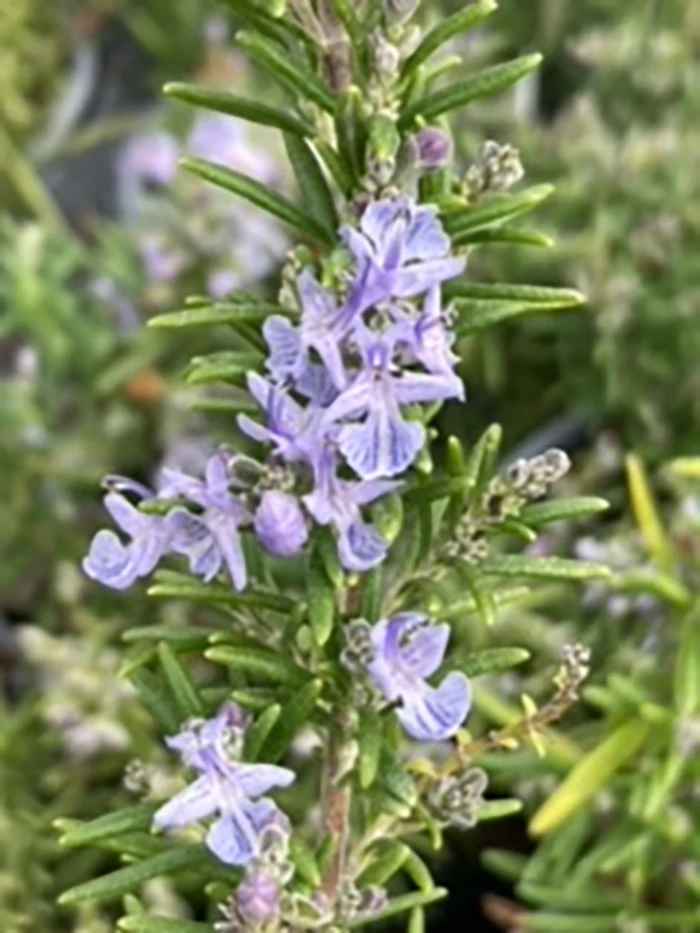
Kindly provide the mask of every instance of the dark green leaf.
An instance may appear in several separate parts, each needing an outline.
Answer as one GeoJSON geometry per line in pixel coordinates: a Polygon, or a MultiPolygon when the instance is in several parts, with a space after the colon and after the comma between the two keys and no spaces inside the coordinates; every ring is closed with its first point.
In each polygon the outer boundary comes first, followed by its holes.
{"type": "Polygon", "coordinates": [[[338,221],[333,198],[315,153],[307,141],[292,134],[284,134],[287,153],[299,186],[302,201],[311,215],[332,237],[338,229],[338,221]]]}
{"type": "Polygon", "coordinates": [[[409,57],[403,65],[402,78],[408,77],[434,53],[452,38],[468,30],[478,24],[497,8],[496,0],[480,0],[480,2],[469,5],[450,16],[445,18],[426,34],[417,48],[409,57]]]}
{"type": "Polygon", "coordinates": [[[157,917],[151,917],[141,914],[122,918],[118,923],[117,928],[124,933],[211,933],[211,925],[196,922],[157,917]]]}
{"type": "Polygon", "coordinates": [[[257,101],[248,100],[229,93],[185,83],[172,82],[165,85],[163,92],[167,95],[193,105],[244,119],[250,122],[277,128],[285,132],[301,136],[309,136],[314,134],[313,127],[286,111],[263,104],[257,101]]]}
{"type": "Polygon", "coordinates": [[[158,647],[158,655],[163,671],[183,720],[192,717],[202,716],[204,712],[202,701],[184,668],[169,646],[162,641],[158,647]]]}
{"type": "Polygon", "coordinates": [[[269,593],[249,588],[241,592],[237,592],[230,588],[219,584],[204,584],[183,574],[166,573],[160,572],[156,575],[156,583],[148,591],[149,595],[160,598],[184,599],[207,604],[218,604],[235,608],[268,609],[285,614],[292,612],[297,605],[294,600],[276,593],[269,593]]]}
{"type": "Polygon", "coordinates": [[[350,919],[347,926],[352,929],[371,923],[379,922],[402,913],[412,910],[417,907],[423,907],[443,899],[447,896],[448,892],[445,888],[434,888],[429,891],[422,891],[400,896],[389,900],[386,906],[368,918],[361,915],[350,919]]]}
{"type": "Polygon", "coordinates": [[[154,625],[134,628],[123,633],[122,640],[126,642],[153,641],[162,641],[167,643],[175,650],[190,651],[205,647],[209,642],[210,636],[216,633],[217,629],[211,629],[195,626],[174,627],[165,625],[159,626],[154,625]]]}
{"type": "Polygon", "coordinates": [[[278,703],[269,706],[260,714],[251,727],[247,730],[245,738],[245,760],[254,762],[257,761],[261,750],[270,732],[279,719],[281,711],[281,707],[278,703]]]}
{"type": "Polygon", "coordinates": [[[297,834],[293,834],[290,841],[289,855],[299,877],[302,881],[315,889],[320,887],[322,882],[322,878],[320,870],[314,854],[307,842],[297,834]]]}
{"type": "Polygon", "coordinates": [[[285,684],[301,684],[306,677],[305,672],[284,656],[274,652],[258,648],[223,645],[208,649],[204,654],[207,659],[262,678],[285,684]]]}
{"type": "Polygon", "coordinates": [[[610,570],[605,566],[591,562],[561,558],[536,558],[523,555],[505,555],[486,558],[478,565],[481,573],[499,576],[513,576],[560,580],[585,581],[610,577],[610,570]]]}
{"type": "Polygon", "coordinates": [[[271,763],[276,763],[282,756],[290,743],[302,727],[307,724],[310,716],[322,691],[323,685],[322,680],[313,680],[305,686],[283,707],[281,715],[264,744],[261,753],[261,760],[271,763]]]}
{"type": "Polygon", "coordinates": [[[474,677],[486,674],[500,673],[526,662],[530,657],[530,652],[520,647],[503,647],[499,648],[487,649],[462,656],[458,656],[450,660],[450,667],[457,667],[470,677],[474,677]]]}
{"type": "Polygon", "coordinates": [[[309,217],[291,202],[276,192],[236,171],[198,159],[185,158],[180,161],[183,167],[207,181],[247,200],[320,243],[324,245],[332,245],[333,238],[329,234],[318,222],[309,217]]]}
{"type": "Polygon", "coordinates": [[[382,745],[382,724],[380,716],[375,710],[367,709],[361,713],[359,734],[358,738],[359,748],[358,764],[359,768],[359,779],[361,788],[365,790],[372,786],[378,774],[382,745]]]}
{"type": "Polygon", "coordinates": [[[148,320],[148,326],[155,328],[175,328],[226,325],[263,321],[272,314],[288,316],[291,312],[281,306],[269,303],[258,302],[249,304],[225,303],[218,303],[208,306],[182,310],[154,316],[148,320]]]}
{"type": "Polygon", "coordinates": [[[523,77],[540,66],[542,58],[541,54],[532,54],[484,70],[461,81],[421,98],[402,114],[400,126],[405,129],[419,116],[430,122],[442,115],[483,97],[503,92],[523,77]]]}
{"type": "Polygon", "coordinates": [[[306,580],[307,586],[308,616],[311,629],[315,640],[319,647],[324,647],[327,643],[332,634],[335,616],[335,595],[333,586],[327,575],[322,557],[317,544],[310,553],[306,580]]]}
{"type": "Polygon", "coordinates": [[[117,899],[126,893],[135,890],[147,881],[157,877],[172,876],[186,871],[203,867],[212,861],[204,848],[192,846],[174,848],[132,865],[117,870],[109,874],[76,886],[63,893],[57,901],[62,905],[73,905],[87,901],[100,901],[117,899]]]}
{"type": "Polygon", "coordinates": [[[512,284],[485,284],[459,280],[446,286],[445,290],[449,297],[456,300],[463,299],[478,301],[511,302],[536,304],[542,308],[561,308],[578,306],[585,303],[585,297],[579,292],[572,289],[512,284]]]}
{"type": "Polygon", "coordinates": [[[503,231],[497,225],[533,210],[553,193],[554,189],[553,185],[537,185],[519,192],[494,196],[482,203],[444,214],[443,223],[455,247],[474,241],[469,239],[479,231],[486,231],[494,227],[493,236],[503,231]]]}
{"type": "Polygon", "coordinates": [[[530,246],[538,248],[551,248],[555,242],[548,236],[536,231],[506,228],[497,229],[484,229],[461,233],[453,239],[453,245],[457,246],[480,245],[507,245],[530,246]]]}
{"type": "Polygon", "coordinates": [[[157,804],[145,803],[110,813],[85,823],[73,824],[59,840],[59,845],[67,847],[75,847],[89,845],[101,840],[115,837],[138,830],[148,830],[151,826],[153,815],[158,808],[157,804]]]}
{"type": "Polygon", "coordinates": [[[527,506],[521,511],[520,518],[524,523],[534,528],[561,520],[570,520],[587,517],[606,511],[609,507],[609,503],[602,498],[590,496],[543,502],[527,506]]]}
{"type": "Polygon", "coordinates": [[[294,58],[273,43],[257,35],[239,32],[236,37],[237,41],[246,51],[250,57],[269,72],[284,86],[293,93],[307,98],[329,113],[334,113],[335,102],[333,97],[315,75],[295,65],[294,58]]]}
{"type": "Polygon", "coordinates": [[[151,673],[142,669],[130,673],[129,678],[137,690],[144,704],[167,732],[173,734],[178,731],[181,721],[180,712],[162,683],[151,673]]]}
{"type": "Polygon", "coordinates": [[[359,880],[360,886],[383,886],[400,870],[411,853],[410,847],[399,841],[395,841],[384,847],[382,853],[376,857],[362,874],[359,880]]]}

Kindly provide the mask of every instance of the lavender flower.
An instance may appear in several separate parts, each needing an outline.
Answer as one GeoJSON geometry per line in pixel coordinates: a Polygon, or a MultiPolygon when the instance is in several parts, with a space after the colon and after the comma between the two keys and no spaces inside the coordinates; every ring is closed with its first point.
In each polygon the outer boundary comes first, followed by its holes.
{"type": "Polygon", "coordinates": [[[401,700],[397,715],[407,733],[419,741],[443,741],[453,736],[467,717],[471,703],[470,689],[466,676],[458,671],[448,674],[437,688],[431,688],[424,679],[436,672],[443,661],[450,632],[450,625],[430,625],[425,616],[417,613],[401,613],[386,621],[381,621],[372,628],[373,659],[366,667],[372,681],[390,702],[401,700]]]}
{"type": "Polygon", "coordinates": [[[443,167],[450,161],[452,154],[452,147],[450,139],[445,132],[434,127],[427,127],[416,134],[412,141],[415,147],[417,163],[420,170],[433,170],[443,167]]]}
{"type": "Polygon", "coordinates": [[[208,460],[204,480],[195,479],[170,468],[163,469],[164,488],[160,491],[162,497],[183,496],[203,509],[202,515],[195,515],[183,508],[175,508],[167,516],[166,523],[170,536],[170,546],[173,551],[187,556],[192,572],[206,580],[211,580],[225,563],[236,590],[245,589],[247,578],[245,560],[240,539],[239,526],[250,522],[252,517],[243,504],[230,492],[226,459],[218,453],[208,460]]]}
{"type": "Polygon", "coordinates": [[[300,552],[309,537],[302,510],[297,498],[290,494],[276,490],[268,490],[263,495],[255,515],[254,529],[259,541],[268,552],[278,557],[291,557],[300,552]]]}
{"type": "Polygon", "coordinates": [[[274,802],[265,796],[271,789],[287,787],[296,779],[294,773],[288,769],[271,765],[242,764],[230,756],[231,740],[239,737],[244,714],[234,703],[221,707],[214,719],[191,721],[182,732],[166,741],[168,746],[181,754],[183,762],[199,773],[197,779],[158,810],[153,819],[153,826],[161,831],[175,829],[217,815],[208,831],[205,843],[221,861],[233,865],[245,865],[261,854],[265,831],[274,826],[287,827],[287,820],[274,802]]]}
{"type": "Polygon", "coordinates": [[[278,915],[280,907],[280,892],[279,885],[269,872],[261,868],[249,870],[237,890],[236,895],[237,906],[242,918],[255,925],[268,923],[278,915]]]}
{"type": "Polygon", "coordinates": [[[116,590],[128,589],[137,579],[150,574],[168,549],[168,532],[162,517],[141,513],[120,491],[131,492],[143,500],[155,497],[152,491],[142,485],[121,477],[110,477],[107,481],[113,488],[105,497],[104,505],[121,530],[132,540],[125,545],[112,530],[100,530],[94,538],[88,554],[82,564],[85,573],[92,579],[116,590]]]}
{"type": "Polygon", "coordinates": [[[419,296],[434,286],[459,275],[464,271],[466,261],[449,256],[450,242],[432,207],[418,206],[408,195],[397,199],[374,202],[365,210],[359,231],[346,226],[340,231],[358,266],[356,284],[348,304],[353,313],[359,313],[380,302],[393,298],[407,298],[419,296]]]}
{"type": "Polygon", "coordinates": [[[332,403],[324,415],[328,423],[367,416],[361,424],[345,424],[339,431],[339,447],[349,464],[359,476],[367,480],[398,475],[409,467],[425,442],[425,428],[417,422],[404,420],[399,406],[458,397],[464,393],[462,383],[452,372],[429,374],[398,370],[392,362],[398,334],[389,332],[379,338],[364,328],[358,335],[362,354],[363,366],[351,386],[332,403]]]}
{"type": "Polygon", "coordinates": [[[176,140],[167,132],[155,132],[149,134],[132,138],[125,147],[120,158],[120,170],[127,176],[135,178],[139,181],[161,187],[168,186],[174,179],[177,168],[178,148],[176,140]]]}
{"type": "Polygon", "coordinates": [[[327,445],[318,454],[314,462],[315,490],[303,498],[304,504],[315,520],[321,525],[332,525],[338,533],[338,551],[341,562],[346,569],[357,572],[367,571],[382,561],[386,555],[388,544],[376,530],[362,520],[361,507],[397,489],[400,485],[398,481],[384,480],[363,481],[359,482],[340,479],[337,475],[337,459],[331,446],[327,445]]]}

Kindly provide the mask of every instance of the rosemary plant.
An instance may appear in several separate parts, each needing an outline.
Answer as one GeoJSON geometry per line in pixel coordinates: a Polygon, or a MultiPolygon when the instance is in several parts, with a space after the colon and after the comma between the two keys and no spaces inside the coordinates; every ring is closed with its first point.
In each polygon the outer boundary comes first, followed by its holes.
{"type": "Polygon", "coordinates": [[[529,654],[518,646],[457,653],[445,595],[455,592],[473,625],[490,625],[519,582],[583,581],[608,575],[602,564],[521,553],[545,524],[604,510],[599,498],[539,502],[570,467],[566,454],[556,449],[498,470],[501,431],[493,425],[467,454],[453,437],[438,449],[438,413],[445,402],[464,402],[464,386],[455,373],[455,340],[519,315],[580,304],[582,296],[568,289],[473,283],[465,272],[472,244],[544,241],[512,224],[550,192],[547,187],[508,192],[495,186],[475,203],[452,161],[448,116],[471,101],[507,91],[540,63],[535,54],[465,75],[454,59],[435,57],[452,38],[480,24],[496,7],[482,0],[423,30],[417,24],[417,0],[351,3],[346,0],[229,0],[245,29],[236,34],[239,45],[289,95],[286,107],[186,84],[167,85],[170,97],[280,130],[300,189],[297,203],[231,168],[194,158],[183,159],[185,169],[280,219],[300,241],[288,254],[276,297],[236,291],[218,299],[194,296],[184,309],[150,320],[163,329],[234,328],[241,348],[199,356],[191,363],[190,380],[227,386],[210,407],[230,416],[227,443],[211,456],[203,478],[164,469],[152,488],[118,475],[105,477],[105,505],[127,540],[106,529],[97,534],[82,565],[92,579],[120,591],[155,573],[150,595],[193,606],[188,626],[133,628],[124,636],[132,647],[123,669],[162,728],[177,780],[170,794],[153,780],[148,761],[130,769],[128,783],[144,797],[138,804],[84,825],[63,821],[63,846],[97,845],[122,854],[128,865],[63,893],[62,904],[124,899],[119,929],[144,933],[319,929],[345,931],[404,914],[413,933],[423,930],[425,908],[445,895],[416,849],[422,837],[439,850],[445,827],[467,827],[520,809],[518,800],[484,800],[487,776],[477,765],[485,752],[505,754],[523,742],[549,743],[548,726],[574,702],[587,669],[586,650],[573,646],[564,655],[551,702],[539,709],[525,697],[523,714],[502,730],[472,736],[466,729],[474,692],[471,679],[523,663],[529,654]],[[183,875],[193,908],[206,922],[150,916],[138,894],[145,881],[183,875]],[[180,557],[189,570],[157,569],[162,560],[180,557]]]}

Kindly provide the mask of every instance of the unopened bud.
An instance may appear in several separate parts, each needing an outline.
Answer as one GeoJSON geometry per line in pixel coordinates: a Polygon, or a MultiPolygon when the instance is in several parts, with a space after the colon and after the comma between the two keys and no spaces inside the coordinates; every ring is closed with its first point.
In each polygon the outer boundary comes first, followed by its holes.
{"type": "Polygon", "coordinates": [[[446,133],[434,127],[421,130],[414,138],[417,164],[420,170],[427,171],[442,168],[449,162],[452,154],[452,144],[446,133]]]}

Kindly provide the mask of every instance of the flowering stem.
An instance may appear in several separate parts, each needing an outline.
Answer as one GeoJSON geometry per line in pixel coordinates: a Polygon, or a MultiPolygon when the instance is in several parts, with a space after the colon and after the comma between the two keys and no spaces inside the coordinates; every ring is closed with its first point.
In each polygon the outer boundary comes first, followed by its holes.
{"type": "Polygon", "coordinates": [[[333,851],[327,867],[323,888],[327,896],[335,903],[339,896],[341,882],[344,876],[347,853],[351,796],[351,789],[347,783],[341,784],[343,776],[343,755],[344,737],[343,730],[336,728],[330,734],[324,772],[324,827],[328,835],[333,841],[333,851]]]}

